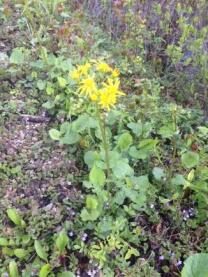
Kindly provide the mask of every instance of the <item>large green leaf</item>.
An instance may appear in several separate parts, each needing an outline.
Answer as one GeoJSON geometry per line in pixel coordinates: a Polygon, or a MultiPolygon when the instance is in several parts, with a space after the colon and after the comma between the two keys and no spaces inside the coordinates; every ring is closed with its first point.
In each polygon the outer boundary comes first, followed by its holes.
{"type": "Polygon", "coordinates": [[[10,57],[10,62],[14,64],[23,64],[25,60],[25,51],[26,49],[22,47],[17,47],[19,48],[14,48],[12,51],[12,53],[10,57]]]}
{"type": "MultiPolygon", "coordinates": [[[[146,159],[151,153],[155,151],[156,146],[158,142],[158,140],[150,139],[145,139],[141,141],[140,142],[138,146],[139,149],[140,150],[136,151],[136,158],[141,159],[146,159]]],[[[132,156],[132,153],[131,154],[132,156]]]]}
{"type": "Polygon", "coordinates": [[[75,131],[71,129],[72,130],[68,130],[64,136],[65,137],[60,138],[60,142],[63,144],[71,145],[77,143],[80,139],[80,135],[75,131]]]}
{"type": "Polygon", "coordinates": [[[84,221],[93,221],[97,220],[97,219],[100,215],[100,210],[91,210],[89,211],[85,208],[83,208],[80,215],[83,222],[84,221]]]}
{"type": "Polygon", "coordinates": [[[46,85],[46,82],[40,79],[37,81],[37,88],[40,90],[44,90],[46,85]]]}
{"type": "Polygon", "coordinates": [[[199,253],[189,257],[185,262],[185,264],[183,268],[181,276],[184,277],[208,277],[208,253],[199,253]]]}
{"type": "Polygon", "coordinates": [[[189,151],[189,152],[184,153],[181,158],[182,163],[184,167],[189,168],[191,168],[197,166],[199,163],[199,155],[197,153],[189,151]]]}
{"type": "Polygon", "coordinates": [[[60,139],[60,135],[61,135],[60,131],[57,130],[53,128],[54,129],[50,129],[49,134],[52,140],[59,140],[60,139]]]}
{"type": "Polygon", "coordinates": [[[119,146],[121,150],[127,150],[132,143],[133,140],[132,137],[129,132],[126,132],[120,136],[118,140],[118,146],[119,146]]]}
{"type": "Polygon", "coordinates": [[[97,127],[97,121],[93,118],[87,114],[83,114],[79,116],[73,123],[73,129],[77,131],[75,132],[81,132],[86,129],[93,128],[97,127]]]}
{"type": "Polygon", "coordinates": [[[147,191],[149,188],[149,183],[150,185],[148,175],[143,175],[138,177],[133,177],[132,180],[134,183],[135,190],[136,189],[140,191],[147,191]]]}
{"type": "Polygon", "coordinates": [[[126,197],[125,191],[124,190],[120,190],[118,191],[117,191],[113,198],[113,201],[119,205],[122,205],[126,197]]]}
{"type": "Polygon", "coordinates": [[[96,166],[97,165],[94,165],[90,172],[89,177],[90,182],[94,185],[97,186],[103,186],[105,183],[106,177],[104,171],[96,166]]]}
{"type": "Polygon", "coordinates": [[[25,222],[24,222],[19,214],[16,209],[11,208],[7,210],[7,214],[9,218],[14,224],[18,226],[23,226],[21,227],[25,226],[25,222]]]}
{"type": "Polygon", "coordinates": [[[145,139],[141,141],[140,142],[138,146],[140,150],[147,151],[154,151],[156,146],[158,142],[158,140],[154,139],[145,139]]]}
{"type": "Polygon", "coordinates": [[[3,255],[10,256],[10,257],[14,256],[14,250],[12,249],[7,247],[3,247],[2,250],[1,249],[3,255]]]}
{"type": "Polygon", "coordinates": [[[10,277],[19,277],[20,275],[19,274],[17,265],[15,261],[11,261],[9,264],[9,271],[10,277]]]}
{"type": "Polygon", "coordinates": [[[102,209],[101,207],[102,205],[98,198],[97,199],[96,195],[87,195],[86,200],[86,208],[83,208],[80,216],[83,221],[94,221],[100,216],[102,209]]]}
{"type": "Polygon", "coordinates": [[[96,210],[98,206],[99,203],[97,197],[93,195],[88,195],[86,198],[86,206],[88,210],[96,210]]]}
{"type": "Polygon", "coordinates": [[[58,234],[58,236],[56,240],[56,246],[60,252],[63,252],[65,249],[69,241],[69,239],[64,229],[58,234]]]}
{"type": "MultiPolygon", "coordinates": [[[[117,152],[119,151],[109,151],[109,164],[110,168],[113,168],[116,164],[121,158],[121,154],[119,153],[117,152]]],[[[103,155],[103,159],[104,161],[104,157],[103,155]]]]}
{"type": "Polygon", "coordinates": [[[129,176],[133,174],[133,169],[129,166],[128,161],[127,159],[121,159],[121,161],[120,159],[112,169],[113,173],[115,176],[116,177],[120,179],[125,178],[123,177],[129,176]]]}
{"type": "Polygon", "coordinates": [[[176,132],[174,128],[173,124],[169,123],[171,124],[168,124],[160,128],[158,133],[164,138],[171,138],[176,132]]]}
{"type": "Polygon", "coordinates": [[[61,88],[65,88],[67,84],[67,80],[66,79],[62,77],[58,77],[58,79],[57,77],[59,85],[61,88]]]}
{"type": "Polygon", "coordinates": [[[89,168],[92,168],[95,162],[100,160],[100,154],[98,152],[94,151],[89,151],[85,153],[84,158],[85,163],[87,164],[89,168]]]}
{"type": "Polygon", "coordinates": [[[9,244],[9,242],[6,238],[0,237],[0,246],[8,246],[9,244]]]}
{"type": "Polygon", "coordinates": [[[43,265],[40,271],[39,276],[40,277],[47,277],[51,271],[51,267],[50,264],[46,264],[44,265],[43,265]]]}
{"type": "Polygon", "coordinates": [[[127,125],[128,127],[129,128],[130,128],[135,135],[139,137],[142,133],[143,131],[143,127],[141,122],[136,123],[132,122],[127,125]]]}
{"type": "Polygon", "coordinates": [[[28,251],[24,249],[20,248],[18,248],[14,250],[14,255],[20,259],[24,259],[28,254],[28,251]]]}
{"type": "MultiPolygon", "coordinates": [[[[131,146],[128,152],[129,152],[129,154],[132,158],[136,159],[140,159],[141,157],[141,152],[137,150],[138,149],[134,146],[131,146]]],[[[145,156],[146,158],[146,155],[145,156]]]]}
{"type": "Polygon", "coordinates": [[[36,240],[35,241],[34,246],[37,254],[42,260],[47,261],[47,254],[45,250],[41,244],[40,241],[36,240]]]}
{"type": "Polygon", "coordinates": [[[182,176],[184,175],[178,174],[176,174],[171,180],[171,184],[176,185],[185,185],[186,183],[186,179],[182,176]]]}
{"type": "Polygon", "coordinates": [[[152,173],[153,171],[153,174],[156,180],[160,181],[165,175],[164,169],[159,167],[154,167],[152,173]]]}

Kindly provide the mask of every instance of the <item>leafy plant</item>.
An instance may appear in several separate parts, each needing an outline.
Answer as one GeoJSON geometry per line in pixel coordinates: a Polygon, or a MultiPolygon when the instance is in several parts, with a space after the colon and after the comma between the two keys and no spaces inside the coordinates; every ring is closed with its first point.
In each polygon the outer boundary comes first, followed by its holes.
{"type": "Polygon", "coordinates": [[[182,277],[187,277],[204,276],[208,276],[208,268],[207,264],[208,258],[208,254],[204,253],[200,253],[193,255],[186,259],[185,264],[182,270],[182,277]]]}

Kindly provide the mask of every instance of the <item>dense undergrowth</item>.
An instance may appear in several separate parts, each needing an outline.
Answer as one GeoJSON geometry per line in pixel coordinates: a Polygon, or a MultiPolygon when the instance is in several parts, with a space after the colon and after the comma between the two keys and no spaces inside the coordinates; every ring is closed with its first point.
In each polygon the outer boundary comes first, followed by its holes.
{"type": "Polygon", "coordinates": [[[208,212],[208,120],[208,26],[207,18],[208,6],[206,0],[194,1],[149,1],[47,0],[18,0],[12,1],[0,0],[0,132],[0,182],[0,273],[2,277],[57,276],[107,276],[123,276],[142,277],[163,276],[208,277],[208,232],[207,228],[208,212]]]}

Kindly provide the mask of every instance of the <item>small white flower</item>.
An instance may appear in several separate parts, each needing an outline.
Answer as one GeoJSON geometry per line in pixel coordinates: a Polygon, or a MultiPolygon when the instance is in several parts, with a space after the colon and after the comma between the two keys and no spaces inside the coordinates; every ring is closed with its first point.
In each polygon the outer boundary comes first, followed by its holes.
{"type": "Polygon", "coordinates": [[[179,260],[176,265],[178,266],[182,265],[182,261],[180,260],[179,260]]]}

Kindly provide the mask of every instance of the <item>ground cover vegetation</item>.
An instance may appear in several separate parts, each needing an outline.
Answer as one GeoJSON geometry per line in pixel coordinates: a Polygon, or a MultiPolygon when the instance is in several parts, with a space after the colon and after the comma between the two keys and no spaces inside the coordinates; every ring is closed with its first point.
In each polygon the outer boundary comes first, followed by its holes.
{"type": "Polygon", "coordinates": [[[57,277],[104,277],[119,276],[146,277],[161,276],[208,277],[208,61],[208,4],[206,0],[193,1],[189,0],[158,1],[114,0],[0,0],[0,216],[0,275],[14,277],[22,276],[57,277]]]}

